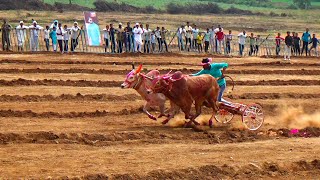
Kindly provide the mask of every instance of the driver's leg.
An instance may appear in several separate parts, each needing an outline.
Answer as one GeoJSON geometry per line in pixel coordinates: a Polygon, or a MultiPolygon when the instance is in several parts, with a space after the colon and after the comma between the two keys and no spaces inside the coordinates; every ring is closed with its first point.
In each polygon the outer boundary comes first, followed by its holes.
{"type": "Polygon", "coordinates": [[[218,99],[219,102],[223,102],[223,103],[231,105],[232,103],[227,101],[224,99],[223,98],[223,94],[226,88],[226,84],[219,86],[220,88],[219,92],[218,99]]]}

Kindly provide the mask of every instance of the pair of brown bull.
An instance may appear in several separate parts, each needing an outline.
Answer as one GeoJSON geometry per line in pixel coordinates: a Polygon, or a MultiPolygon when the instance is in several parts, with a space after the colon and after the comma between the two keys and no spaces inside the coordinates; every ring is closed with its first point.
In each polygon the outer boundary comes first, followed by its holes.
{"type": "Polygon", "coordinates": [[[130,72],[128,74],[125,80],[121,85],[122,88],[133,88],[147,101],[142,110],[152,119],[156,121],[156,117],[149,113],[148,110],[151,106],[159,106],[160,110],[160,114],[159,118],[163,116],[167,116],[166,120],[161,123],[166,124],[181,109],[185,114],[185,119],[190,119],[189,123],[193,122],[196,126],[200,124],[194,120],[201,114],[201,109],[203,104],[213,109],[213,113],[209,121],[209,126],[212,127],[212,121],[216,112],[218,109],[217,99],[219,91],[219,87],[215,78],[210,75],[190,76],[183,75],[180,71],[170,74],[160,75],[160,71],[153,70],[146,74],[141,73],[142,65],[140,65],[136,70],[134,69],[130,72]],[[165,114],[165,102],[168,97],[171,107],[168,115],[165,114]],[[193,103],[195,104],[196,114],[192,115],[191,112],[191,108],[193,103]]]}

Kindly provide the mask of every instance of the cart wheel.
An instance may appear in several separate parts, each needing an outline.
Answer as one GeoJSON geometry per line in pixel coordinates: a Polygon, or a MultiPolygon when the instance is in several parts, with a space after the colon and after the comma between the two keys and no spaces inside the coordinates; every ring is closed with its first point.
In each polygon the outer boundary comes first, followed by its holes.
{"type": "Polygon", "coordinates": [[[255,130],[259,129],[262,125],[264,121],[264,116],[261,105],[256,104],[250,104],[252,105],[248,105],[243,112],[242,117],[242,121],[246,126],[249,130],[255,130]]]}
{"type": "Polygon", "coordinates": [[[216,114],[215,117],[216,121],[220,123],[224,123],[225,124],[229,122],[233,119],[234,115],[235,114],[233,114],[228,111],[224,109],[219,109],[216,114]]]}

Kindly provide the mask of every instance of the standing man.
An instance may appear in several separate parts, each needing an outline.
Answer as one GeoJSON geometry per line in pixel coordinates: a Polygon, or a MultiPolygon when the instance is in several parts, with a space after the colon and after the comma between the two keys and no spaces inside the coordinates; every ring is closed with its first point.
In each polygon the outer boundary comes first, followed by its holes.
{"type": "Polygon", "coordinates": [[[116,31],[114,27],[113,28],[113,24],[110,24],[110,35],[111,49],[111,53],[115,53],[115,48],[116,44],[115,39],[115,35],[116,31]]]}
{"type": "Polygon", "coordinates": [[[221,27],[219,27],[219,31],[217,32],[216,33],[217,47],[217,51],[220,55],[221,53],[221,49],[222,45],[224,48],[224,44],[223,42],[224,38],[224,34],[221,27]]]}
{"type": "Polygon", "coordinates": [[[306,57],[307,55],[309,50],[308,49],[308,45],[311,40],[311,36],[309,32],[309,30],[310,29],[306,28],[306,32],[304,32],[301,39],[302,39],[303,45],[301,53],[302,56],[304,49],[306,53],[306,57]]]}
{"type": "Polygon", "coordinates": [[[162,51],[163,49],[163,43],[165,45],[166,51],[167,53],[168,51],[168,46],[166,42],[166,33],[169,31],[167,30],[163,27],[162,26],[161,33],[161,41],[162,39],[161,46],[162,51]]]}
{"type": "Polygon", "coordinates": [[[134,50],[134,43],[133,28],[130,26],[130,22],[127,22],[127,28],[128,40],[129,52],[133,52],[134,50]]]}
{"type": "Polygon", "coordinates": [[[252,56],[254,54],[255,50],[255,44],[256,40],[254,36],[254,33],[251,33],[250,37],[248,38],[250,38],[249,41],[250,47],[249,56],[252,56]]]}
{"type": "Polygon", "coordinates": [[[284,37],[283,39],[280,35],[281,35],[279,32],[275,39],[276,43],[276,55],[279,56],[280,55],[280,51],[281,49],[280,50],[281,44],[281,42],[284,41],[284,37]]]}
{"type": "Polygon", "coordinates": [[[61,53],[63,53],[63,46],[64,36],[65,32],[63,28],[61,27],[62,25],[60,22],[58,25],[57,31],[56,29],[58,43],[59,47],[61,53]]]}
{"type": "Polygon", "coordinates": [[[227,55],[231,55],[231,45],[232,39],[233,37],[232,32],[233,31],[229,30],[229,34],[225,35],[226,41],[226,53],[227,55]]]}
{"type": "Polygon", "coordinates": [[[284,60],[286,60],[290,61],[291,52],[291,48],[293,43],[292,35],[291,37],[289,30],[287,33],[287,36],[285,38],[285,49],[284,56],[284,60]]]}
{"type": "Polygon", "coordinates": [[[193,36],[193,40],[192,45],[193,43],[194,50],[196,50],[197,44],[197,38],[199,31],[199,30],[195,24],[194,27],[194,28],[192,32],[193,36]]]}
{"type": "Polygon", "coordinates": [[[136,23],[136,25],[134,29],[133,30],[134,37],[135,43],[135,52],[140,52],[141,54],[142,38],[143,30],[140,28],[139,23],[136,23]]]}
{"type": "Polygon", "coordinates": [[[47,25],[45,30],[44,31],[44,39],[46,47],[46,50],[49,51],[50,47],[50,39],[49,41],[50,35],[50,29],[48,28],[51,28],[47,25]]]}
{"type": "Polygon", "coordinates": [[[145,40],[144,47],[144,53],[150,53],[151,36],[151,29],[149,29],[149,24],[146,24],[146,28],[144,30],[144,36],[145,40]]]}
{"type": "Polygon", "coordinates": [[[107,24],[105,29],[103,29],[103,35],[105,43],[105,53],[109,52],[107,51],[109,47],[110,37],[110,31],[109,24],[108,26],[107,24]]]}
{"type": "Polygon", "coordinates": [[[74,25],[71,29],[71,50],[73,53],[76,48],[78,44],[78,40],[79,34],[80,28],[79,30],[78,23],[76,22],[74,22],[74,25]]]}
{"type": "Polygon", "coordinates": [[[301,42],[299,35],[298,37],[298,33],[295,33],[295,35],[293,39],[294,43],[294,50],[295,56],[301,55],[300,46],[300,40],[301,42]]]}
{"type": "Polygon", "coordinates": [[[38,50],[39,38],[40,30],[43,29],[42,27],[38,25],[36,21],[33,21],[33,24],[29,27],[31,36],[30,40],[31,46],[31,51],[38,51],[39,49],[38,50]]]}
{"type": "Polygon", "coordinates": [[[156,31],[155,29],[155,35],[157,39],[158,45],[158,52],[162,51],[162,45],[161,32],[160,27],[157,27],[156,31]]]}
{"type": "Polygon", "coordinates": [[[4,19],[3,22],[3,24],[1,28],[2,34],[2,41],[3,51],[6,51],[4,50],[9,51],[10,49],[11,44],[10,41],[10,33],[12,26],[9,24],[8,23],[6,19],[4,19]]]}
{"type": "Polygon", "coordinates": [[[188,50],[189,52],[192,47],[191,39],[192,35],[192,28],[189,24],[189,23],[188,21],[185,27],[186,33],[185,41],[186,39],[186,47],[188,50]],[[188,45],[188,41],[189,43],[189,48],[188,45]]]}
{"type": "Polygon", "coordinates": [[[239,55],[242,56],[243,56],[244,47],[245,47],[246,38],[247,36],[245,31],[244,30],[241,34],[240,32],[238,36],[239,40],[239,55]]]}
{"type": "Polygon", "coordinates": [[[209,46],[211,34],[209,28],[206,29],[208,30],[204,33],[205,47],[205,53],[209,53],[209,46]]]}
{"type": "Polygon", "coordinates": [[[16,28],[16,31],[18,43],[18,51],[23,51],[24,43],[25,43],[26,33],[26,29],[28,29],[28,27],[24,25],[24,22],[22,21],[21,20],[19,24],[16,28]]]}
{"type": "Polygon", "coordinates": [[[122,27],[122,23],[119,23],[119,27],[116,31],[117,38],[117,42],[118,46],[117,53],[122,53],[123,45],[123,35],[124,29],[122,27]]]}
{"type": "Polygon", "coordinates": [[[184,44],[183,40],[185,36],[186,32],[183,25],[182,24],[180,28],[178,28],[177,32],[178,42],[179,50],[182,51],[186,48],[184,48],[184,44]]]}
{"type": "Polygon", "coordinates": [[[65,31],[64,36],[64,52],[68,52],[69,48],[68,43],[70,38],[71,32],[72,31],[68,30],[67,25],[64,25],[64,33],[65,31]]]}

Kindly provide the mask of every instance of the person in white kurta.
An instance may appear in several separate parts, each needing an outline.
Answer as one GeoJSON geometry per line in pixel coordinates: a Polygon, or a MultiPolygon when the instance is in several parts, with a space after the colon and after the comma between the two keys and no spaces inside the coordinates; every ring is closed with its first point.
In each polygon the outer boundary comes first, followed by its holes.
{"type": "Polygon", "coordinates": [[[18,51],[23,51],[23,49],[26,37],[26,29],[30,28],[29,27],[24,25],[24,22],[22,21],[21,20],[19,24],[16,28],[16,31],[18,43],[18,51]]]}
{"type": "Polygon", "coordinates": [[[134,29],[133,30],[134,38],[136,46],[135,47],[135,52],[139,52],[137,51],[141,52],[142,42],[142,38],[143,30],[140,28],[139,23],[136,23],[136,25],[134,29]]]}
{"type": "Polygon", "coordinates": [[[44,28],[40,26],[39,26],[36,21],[33,21],[33,23],[30,27],[29,25],[30,33],[30,43],[31,51],[38,51],[39,49],[39,40],[40,30],[44,28]]]}

